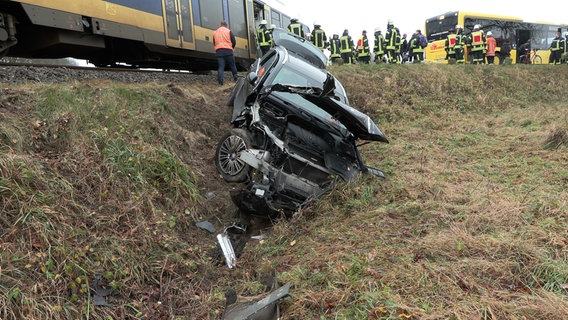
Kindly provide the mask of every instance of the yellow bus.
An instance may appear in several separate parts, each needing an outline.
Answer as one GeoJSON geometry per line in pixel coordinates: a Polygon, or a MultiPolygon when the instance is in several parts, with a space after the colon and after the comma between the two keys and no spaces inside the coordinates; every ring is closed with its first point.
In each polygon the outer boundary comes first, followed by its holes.
{"type": "MultiPolygon", "coordinates": [[[[445,42],[450,31],[455,30],[456,25],[461,25],[465,35],[469,34],[475,25],[480,25],[482,30],[486,33],[490,30],[497,41],[497,53],[495,63],[503,62],[505,56],[501,56],[501,48],[511,47],[510,56],[512,63],[519,63],[522,52],[517,52],[517,48],[525,47],[528,43],[531,49],[536,49],[536,52],[541,58],[542,63],[548,63],[549,55],[549,48],[552,41],[555,37],[556,32],[564,33],[568,28],[568,24],[557,24],[538,22],[527,22],[520,18],[508,16],[476,13],[458,11],[448,12],[425,20],[425,34],[429,40],[429,44],[425,52],[425,57],[426,61],[436,63],[447,63],[445,47],[445,42]]],[[[468,58],[466,53],[466,62],[468,58]]]]}

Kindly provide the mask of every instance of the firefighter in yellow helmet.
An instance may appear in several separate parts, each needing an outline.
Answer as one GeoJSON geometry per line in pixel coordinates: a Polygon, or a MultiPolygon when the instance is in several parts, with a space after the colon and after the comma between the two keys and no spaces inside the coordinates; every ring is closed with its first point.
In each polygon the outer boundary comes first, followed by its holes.
{"type": "Polygon", "coordinates": [[[271,31],[267,28],[267,22],[266,20],[262,20],[259,25],[259,27],[257,31],[257,41],[262,53],[262,55],[266,54],[270,49],[272,45],[272,35],[271,31]]]}

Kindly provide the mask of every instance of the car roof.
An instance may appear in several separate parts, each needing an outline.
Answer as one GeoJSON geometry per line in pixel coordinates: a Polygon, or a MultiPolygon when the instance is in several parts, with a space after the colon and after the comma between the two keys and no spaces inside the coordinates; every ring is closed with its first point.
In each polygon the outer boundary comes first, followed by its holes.
{"type": "Polygon", "coordinates": [[[291,53],[307,61],[311,64],[321,69],[325,69],[328,60],[327,57],[323,52],[307,39],[300,37],[281,28],[275,28],[273,31],[273,41],[276,46],[281,46],[291,53]]]}

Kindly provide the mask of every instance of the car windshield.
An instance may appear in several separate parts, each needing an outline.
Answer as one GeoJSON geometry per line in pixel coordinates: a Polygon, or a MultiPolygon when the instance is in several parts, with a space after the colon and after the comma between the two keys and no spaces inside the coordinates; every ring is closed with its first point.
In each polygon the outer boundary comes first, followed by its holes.
{"type": "MultiPolygon", "coordinates": [[[[314,88],[323,90],[324,84],[327,78],[327,73],[302,60],[290,55],[290,60],[283,64],[282,68],[274,78],[272,79],[271,84],[278,84],[290,86],[314,88]]],[[[348,105],[348,103],[345,91],[342,85],[336,79],[335,82],[334,98],[348,105]]]]}

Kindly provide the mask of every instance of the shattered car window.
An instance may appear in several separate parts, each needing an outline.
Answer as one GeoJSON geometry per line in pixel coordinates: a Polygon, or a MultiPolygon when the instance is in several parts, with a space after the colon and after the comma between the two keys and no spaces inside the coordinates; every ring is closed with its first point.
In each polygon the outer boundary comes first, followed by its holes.
{"type": "MultiPolygon", "coordinates": [[[[326,79],[326,73],[325,73],[311,65],[295,57],[290,57],[291,62],[284,63],[282,68],[270,83],[303,87],[310,87],[322,89],[326,79]]],[[[335,82],[336,88],[334,91],[335,98],[340,101],[347,103],[347,99],[345,91],[341,84],[337,81],[335,82]]]]}

